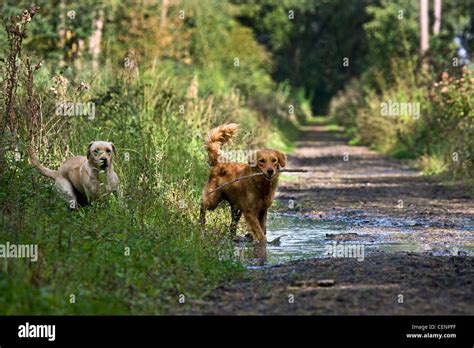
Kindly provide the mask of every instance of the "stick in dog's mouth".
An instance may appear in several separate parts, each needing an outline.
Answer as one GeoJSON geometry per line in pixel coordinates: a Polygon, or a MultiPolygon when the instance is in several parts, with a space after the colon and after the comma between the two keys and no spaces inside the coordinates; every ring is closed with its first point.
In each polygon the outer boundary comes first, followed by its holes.
{"type": "Polygon", "coordinates": [[[262,173],[265,180],[270,181],[276,176],[272,175],[274,176],[269,176],[264,173],[262,173]]]}
{"type": "MultiPolygon", "coordinates": [[[[227,182],[220,186],[208,192],[208,194],[210,194],[220,190],[226,186],[227,186],[235,182],[257,176],[263,175],[266,180],[271,181],[275,176],[275,175],[268,179],[264,172],[258,172],[260,173],[255,173],[237,178],[228,182],[227,182]]],[[[280,169],[279,171],[278,169],[278,173],[287,172],[307,172],[307,170],[303,169],[280,169]]]]}

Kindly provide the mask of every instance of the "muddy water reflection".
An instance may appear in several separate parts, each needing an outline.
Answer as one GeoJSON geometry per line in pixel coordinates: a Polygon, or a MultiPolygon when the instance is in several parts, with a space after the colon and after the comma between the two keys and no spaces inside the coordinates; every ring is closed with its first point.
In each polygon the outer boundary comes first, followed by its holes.
{"type": "Polygon", "coordinates": [[[353,257],[355,262],[363,261],[364,256],[374,252],[426,252],[435,255],[474,255],[474,227],[470,225],[465,226],[460,230],[443,234],[443,231],[437,233],[432,236],[425,232],[399,222],[394,223],[394,227],[386,227],[386,217],[379,226],[376,219],[366,226],[346,220],[342,221],[324,220],[280,214],[270,214],[267,229],[267,238],[270,242],[280,237],[279,243],[269,244],[266,249],[247,243],[242,243],[236,246],[235,252],[237,257],[249,268],[259,268],[263,266],[271,266],[299,259],[337,257],[353,257]]]}

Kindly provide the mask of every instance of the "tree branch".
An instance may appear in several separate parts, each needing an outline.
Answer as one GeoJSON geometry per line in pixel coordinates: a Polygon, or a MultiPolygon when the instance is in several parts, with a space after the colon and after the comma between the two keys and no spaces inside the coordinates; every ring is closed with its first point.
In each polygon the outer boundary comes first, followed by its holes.
{"type": "MultiPolygon", "coordinates": [[[[262,175],[265,173],[261,172],[258,172],[260,173],[255,173],[237,178],[223,184],[212,190],[207,193],[210,194],[220,190],[225,187],[239,181],[253,177],[262,175]]],[[[301,169],[280,169],[279,172],[307,172],[307,170],[301,169]]]]}

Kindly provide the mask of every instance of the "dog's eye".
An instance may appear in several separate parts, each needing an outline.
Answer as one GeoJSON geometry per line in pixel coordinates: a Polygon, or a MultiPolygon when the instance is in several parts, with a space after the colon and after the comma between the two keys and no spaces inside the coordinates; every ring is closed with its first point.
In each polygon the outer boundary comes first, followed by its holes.
{"type": "Polygon", "coordinates": [[[259,162],[261,163],[265,163],[265,159],[260,159],[259,162]]]}
{"type": "Polygon", "coordinates": [[[99,150],[97,149],[95,150],[94,151],[95,154],[99,154],[99,150]]]}
{"type": "Polygon", "coordinates": [[[275,159],[273,159],[272,162],[275,163],[278,161],[275,159]]]}
{"type": "Polygon", "coordinates": [[[112,150],[108,149],[105,151],[110,154],[112,152],[110,151],[112,150]]]}

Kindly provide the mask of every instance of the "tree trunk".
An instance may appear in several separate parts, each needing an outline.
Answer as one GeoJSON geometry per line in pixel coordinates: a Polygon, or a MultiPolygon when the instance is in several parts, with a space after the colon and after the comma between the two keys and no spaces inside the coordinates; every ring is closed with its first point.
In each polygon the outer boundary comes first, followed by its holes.
{"type": "Polygon", "coordinates": [[[65,48],[66,44],[66,5],[64,0],[59,1],[59,25],[57,29],[58,31],[58,38],[59,36],[58,44],[58,48],[62,50],[62,52],[59,63],[59,68],[63,68],[66,64],[65,58],[66,56],[66,52],[65,48]]]}
{"type": "Polygon", "coordinates": [[[429,48],[429,18],[428,13],[429,7],[428,0],[420,0],[420,52],[423,57],[425,53],[429,48]]]}
{"type": "Polygon", "coordinates": [[[429,48],[429,4],[428,0],[420,0],[420,45],[421,67],[421,71],[426,74],[429,68],[426,53],[429,48]]]}
{"type": "Polygon", "coordinates": [[[73,56],[74,66],[76,70],[77,71],[78,71],[82,70],[83,50],[84,52],[85,43],[83,39],[78,39],[73,45],[73,56]]]}
{"type": "Polygon", "coordinates": [[[433,34],[435,35],[439,34],[441,25],[441,16],[442,4],[442,0],[434,0],[434,17],[433,34]]]}
{"type": "Polygon", "coordinates": [[[167,21],[167,15],[169,4],[169,0],[162,0],[161,16],[160,27],[162,28],[166,27],[167,21]]]}
{"type": "Polygon", "coordinates": [[[99,70],[99,58],[101,50],[101,41],[104,22],[104,14],[103,10],[98,10],[96,15],[93,21],[93,32],[90,38],[89,43],[89,52],[91,56],[92,69],[95,73],[99,70]]]}

